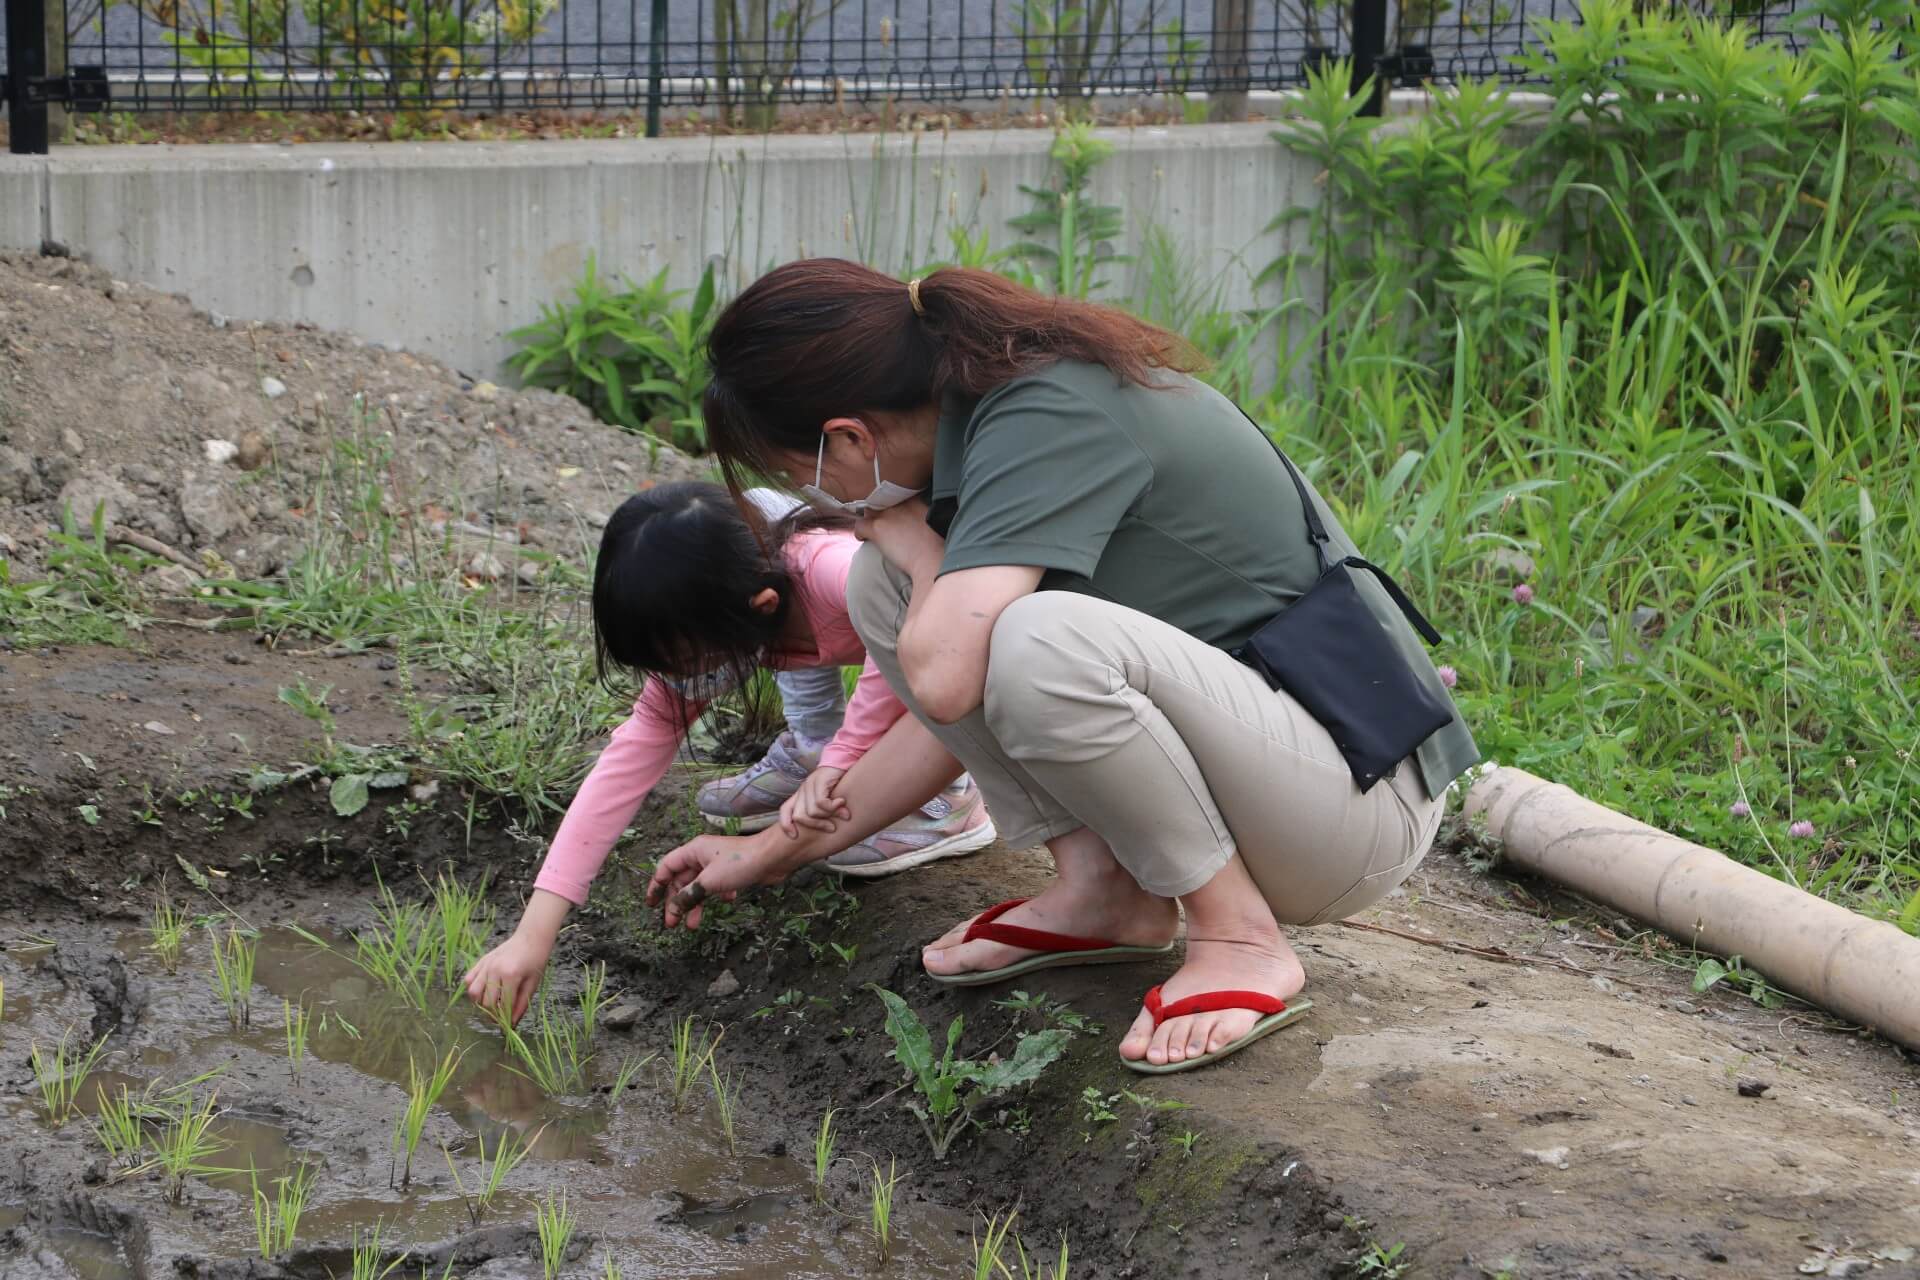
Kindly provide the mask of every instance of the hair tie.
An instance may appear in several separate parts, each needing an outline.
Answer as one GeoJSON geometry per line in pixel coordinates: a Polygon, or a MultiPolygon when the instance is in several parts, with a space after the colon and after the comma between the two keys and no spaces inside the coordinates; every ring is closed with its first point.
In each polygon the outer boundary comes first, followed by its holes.
{"type": "Polygon", "coordinates": [[[916,277],[910,280],[907,285],[907,289],[912,309],[916,315],[924,318],[926,314],[920,298],[920,291],[921,279],[916,277]]]}

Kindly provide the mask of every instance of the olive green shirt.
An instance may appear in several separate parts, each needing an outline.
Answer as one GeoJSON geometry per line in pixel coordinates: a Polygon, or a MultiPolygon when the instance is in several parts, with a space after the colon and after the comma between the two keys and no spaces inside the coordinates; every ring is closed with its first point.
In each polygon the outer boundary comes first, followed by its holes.
{"type": "MultiPolygon", "coordinates": [[[[947,404],[939,424],[928,522],[947,539],[941,573],[998,564],[1044,568],[1040,589],[1088,593],[1160,619],[1218,648],[1234,649],[1285,605],[1312,587],[1321,572],[1296,491],[1273,447],[1229,399],[1191,377],[1167,374],[1158,388],[1123,385],[1103,366],[1066,362],[1005,384],[976,402],[947,404]]],[[[1417,749],[1423,782],[1432,797],[1479,759],[1471,734],[1457,715],[1417,749]]],[[[1422,681],[1447,700],[1445,687],[1415,632],[1371,574],[1354,575],[1363,595],[1422,681]]],[[[1359,554],[1324,501],[1312,495],[1338,556],[1359,554]]]]}

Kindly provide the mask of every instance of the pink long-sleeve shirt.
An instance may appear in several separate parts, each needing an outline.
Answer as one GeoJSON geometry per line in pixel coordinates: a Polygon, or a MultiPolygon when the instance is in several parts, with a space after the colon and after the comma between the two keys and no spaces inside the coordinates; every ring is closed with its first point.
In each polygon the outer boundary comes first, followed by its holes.
{"type": "MultiPolygon", "coordinates": [[[[628,719],[618,726],[570,805],[534,884],[579,906],[615,843],[648,795],[670,768],[692,720],[704,710],[705,703],[681,704],[661,682],[649,680],[628,719]]],[[[799,535],[788,542],[783,552],[796,587],[794,603],[803,610],[817,646],[813,654],[775,653],[768,664],[779,669],[861,664],[863,668],[838,734],[822,752],[821,767],[850,768],[906,711],[867,656],[847,614],[846,581],[859,542],[849,533],[823,531],[799,535]]]]}

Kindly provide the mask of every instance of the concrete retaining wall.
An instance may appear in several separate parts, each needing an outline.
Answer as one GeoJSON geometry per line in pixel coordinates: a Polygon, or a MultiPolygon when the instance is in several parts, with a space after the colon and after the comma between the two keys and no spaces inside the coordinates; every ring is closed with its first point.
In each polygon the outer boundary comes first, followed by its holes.
{"type": "MultiPolygon", "coordinates": [[[[716,262],[736,289],[766,267],[805,254],[850,256],[898,273],[950,254],[950,229],[988,232],[996,247],[1014,242],[1006,219],[1033,207],[1018,186],[1046,181],[1051,135],[1041,130],[925,134],[482,143],[71,148],[42,159],[0,158],[0,247],[37,250],[44,234],[126,279],[187,295],[199,306],[238,318],[314,323],[437,357],[476,376],[495,376],[511,346],[503,336],[571,288],[592,253],[605,270],[642,278],[666,268],[672,284],[691,286],[705,263],[716,262]]],[[[1220,285],[1226,305],[1254,304],[1251,276],[1289,245],[1262,229],[1285,206],[1316,202],[1315,172],[1256,124],[1101,131],[1117,150],[1096,176],[1096,194],[1126,210],[1130,252],[1150,225],[1165,226],[1191,255],[1190,277],[1220,285]]],[[[1131,285],[1128,268],[1113,268],[1121,298],[1131,285]]]]}

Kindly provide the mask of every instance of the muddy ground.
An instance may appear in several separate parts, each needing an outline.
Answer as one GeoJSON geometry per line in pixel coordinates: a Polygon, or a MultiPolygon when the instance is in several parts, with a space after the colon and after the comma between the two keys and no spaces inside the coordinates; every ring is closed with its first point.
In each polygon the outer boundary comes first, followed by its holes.
{"type": "MultiPolygon", "coordinates": [[[[522,1167],[509,1208],[480,1230],[466,1225],[443,1168],[409,1198],[384,1190],[395,1064],[372,1094],[341,1058],[291,1090],[271,1030],[227,1038],[203,977],[168,979],[131,938],[163,878],[199,911],[215,905],[186,884],[179,858],[204,871],[221,903],[256,923],[342,932],[366,920],[376,867],[388,884],[418,886],[411,869],[490,873],[508,925],[540,851],[450,794],[385,793],[354,819],[334,818],[323,792],[300,784],[255,796],[250,817],[181,793],[242,790],[245,769],[300,760],[312,727],[274,694],[301,674],[333,684],[342,726],[367,742],[401,735],[389,671],[377,656],[291,656],[240,637],[150,630],[136,649],[0,654],[1,910],[7,944],[0,1064],[10,1157],[0,1169],[0,1275],[244,1274],[249,1229],[240,1192],[210,1185],[172,1211],[151,1179],[102,1184],[99,1152],[80,1123],[51,1134],[28,1115],[27,1037],[55,1034],[54,1011],[108,1034],[116,1072],[231,1062],[234,1116],[329,1156],[313,1243],[277,1273],[319,1276],[339,1267],[347,1222],[405,1211],[428,1260],[499,1275],[530,1274],[532,1199],[559,1181],[590,1205],[588,1234],[619,1244],[630,1275],[868,1274],[871,1252],[851,1223],[814,1224],[799,1164],[823,1108],[839,1106],[846,1150],[900,1157],[908,1251],[880,1275],[958,1275],[970,1216],[1019,1205],[1028,1240],[1071,1239],[1076,1277],[1366,1276],[1371,1250],[1402,1244],[1409,1277],[1667,1277],[1920,1274],[1920,1074],[1900,1051],[1804,1008],[1766,1009],[1734,992],[1692,993],[1687,957],[1604,911],[1440,852],[1388,903],[1354,923],[1300,931],[1316,1009],[1307,1021],[1217,1069],[1150,1082],[1143,1094],[1188,1110],[1148,1109],[1119,1097],[1098,1120],[1084,1102],[1139,1083],[1113,1060],[1113,1040],[1169,964],[1046,974],[1030,986],[1102,1023],[1026,1096],[1011,1099],[938,1165],[905,1109],[870,981],[901,991],[931,1024],[964,1012],[969,1050],[999,1039],[1017,1016],[991,1004],[1003,992],[950,992],[916,975],[916,947],[956,918],[1041,883],[1045,854],[1001,849],[856,889],[857,911],[816,887],[770,903],[761,929],[710,945],[663,944],[631,900],[633,870],[685,830],[685,805],[659,797],[565,943],[573,957],[607,959],[633,1023],[609,1036],[608,1057],[659,1045],[670,1018],[692,1011],[726,1024],[722,1062],[750,1074],[740,1161],[719,1160],[709,1114],[661,1123],[659,1099],[576,1101],[591,1141],[522,1167]],[[858,947],[849,965],[823,943],[858,947]]],[[[433,1133],[457,1145],[480,1120],[546,1114],[498,1077],[435,1117],[433,1133]]],[[[859,1214],[860,1163],[836,1171],[833,1194],[845,1215],[859,1214]]]]}

